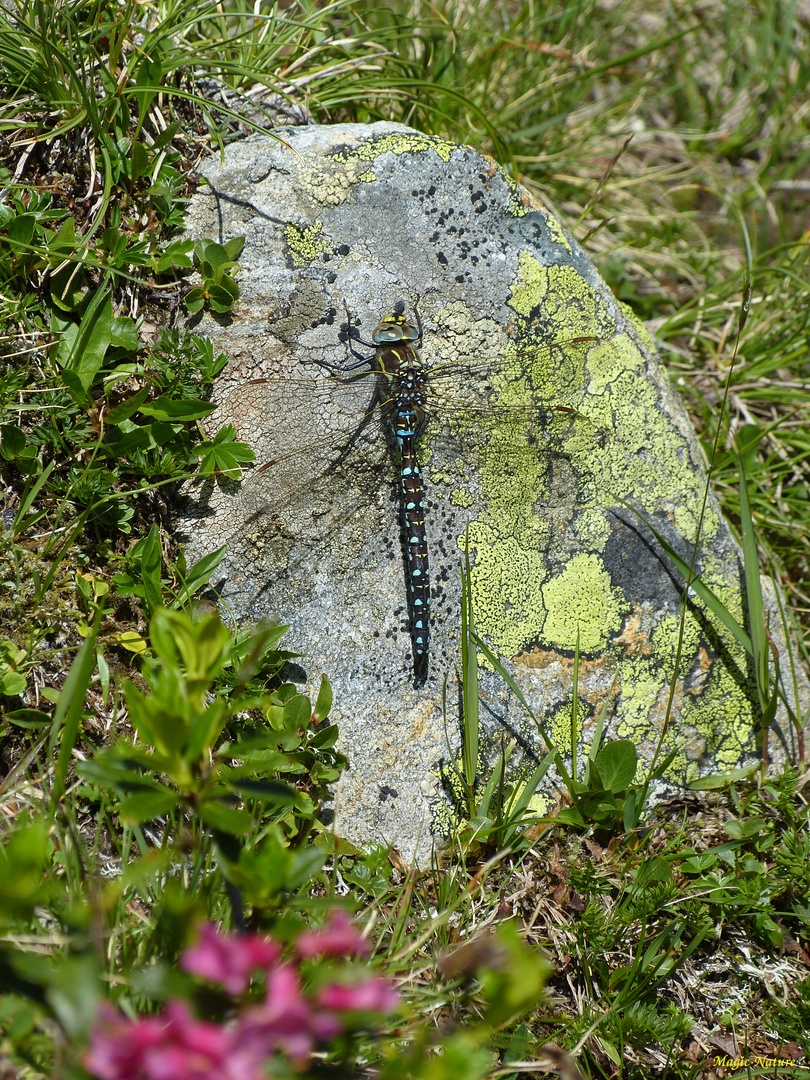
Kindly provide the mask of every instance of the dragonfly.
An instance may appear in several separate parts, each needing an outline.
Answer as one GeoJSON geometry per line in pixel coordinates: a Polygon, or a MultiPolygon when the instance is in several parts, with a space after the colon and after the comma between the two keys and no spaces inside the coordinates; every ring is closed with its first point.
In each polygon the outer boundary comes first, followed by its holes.
{"type": "MultiPolygon", "coordinates": [[[[531,504],[564,505],[589,501],[589,474],[569,467],[578,450],[591,452],[600,439],[599,429],[575,407],[544,400],[526,353],[429,361],[422,358],[423,325],[417,302],[409,319],[400,300],[365,340],[348,311],[338,336],[349,354],[342,365],[325,359],[301,361],[318,369],[315,377],[303,379],[282,378],[273,387],[290,402],[290,411],[278,414],[275,428],[300,428],[300,415],[308,415],[316,438],[297,442],[294,431],[277,430],[278,446],[288,448],[272,456],[252,474],[278,476],[298,460],[306,476],[272,483],[272,513],[283,519],[285,508],[320,499],[336,509],[345,485],[352,483],[352,471],[371,474],[383,455],[396,462],[414,687],[422,686],[428,677],[430,649],[430,565],[425,513],[425,486],[422,454],[423,440],[430,469],[443,462],[461,461],[461,465],[440,466],[445,482],[464,483],[478,470],[488,473],[501,496],[528,475],[534,477],[531,504]]],[[[531,355],[535,368],[539,357],[549,373],[568,363],[573,381],[582,381],[586,352],[597,338],[585,337],[537,345],[531,355]]],[[[242,389],[247,398],[254,397],[267,392],[268,380],[252,380],[242,389]]],[[[246,501],[258,513],[264,513],[264,495],[246,501]]]]}

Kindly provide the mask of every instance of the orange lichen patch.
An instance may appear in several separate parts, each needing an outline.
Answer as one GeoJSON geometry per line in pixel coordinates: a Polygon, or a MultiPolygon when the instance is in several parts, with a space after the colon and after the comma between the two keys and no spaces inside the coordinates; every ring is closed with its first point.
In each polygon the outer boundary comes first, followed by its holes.
{"type": "MultiPolygon", "coordinates": [[[[613,672],[606,670],[604,657],[589,660],[580,656],[578,676],[578,699],[591,707],[595,717],[607,699],[615,703],[621,692],[620,680],[613,680],[613,672]]],[[[562,694],[569,694],[573,688],[573,678],[574,658],[551,650],[534,648],[518,656],[515,663],[527,673],[542,673],[550,681],[558,685],[562,694]]]]}
{"type": "MultiPolygon", "coordinates": [[[[516,660],[521,666],[534,670],[541,670],[554,667],[559,671],[573,674],[574,657],[565,655],[553,650],[547,650],[536,647],[521,654],[516,660]]],[[[588,675],[592,673],[604,678],[604,657],[599,657],[593,660],[589,660],[581,656],[579,663],[579,679],[581,683],[587,682],[588,675]]]]}
{"type": "Polygon", "coordinates": [[[625,647],[629,655],[651,656],[652,651],[649,632],[642,628],[642,614],[640,608],[636,607],[626,619],[624,628],[620,634],[612,639],[613,644],[625,647]]]}
{"type": "Polygon", "coordinates": [[[708,651],[705,647],[701,646],[687,681],[687,692],[693,696],[700,696],[704,690],[713,665],[713,660],[708,651]]]}

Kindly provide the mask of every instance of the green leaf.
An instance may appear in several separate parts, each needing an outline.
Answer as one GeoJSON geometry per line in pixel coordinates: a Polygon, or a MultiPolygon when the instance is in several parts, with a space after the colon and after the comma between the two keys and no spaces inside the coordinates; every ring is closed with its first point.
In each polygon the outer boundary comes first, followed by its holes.
{"type": "Polygon", "coordinates": [[[131,91],[138,102],[139,116],[138,127],[143,124],[147,112],[155,96],[160,90],[163,77],[163,67],[159,58],[153,54],[144,58],[139,65],[135,74],[134,87],[131,91]]]}
{"type": "Polygon", "coordinates": [[[26,447],[26,439],[25,434],[21,427],[16,424],[7,424],[0,427],[0,453],[5,460],[13,461],[25,451],[26,447]]]}
{"type": "Polygon", "coordinates": [[[187,291],[184,302],[189,312],[196,313],[203,309],[207,295],[206,292],[202,286],[194,286],[187,291]]]}
{"type": "Polygon", "coordinates": [[[163,251],[154,261],[155,270],[159,273],[165,272],[174,267],[190,269],[193,264],[190,254],[192,247],[192,241],[188,240],[170,242],[163,251]]]}
{"type": "Polygon", "coordinates": [[[0,694],[11,697],[19,695],[25,690],[26,684],[26,680],[25,676],[17,672],[7,671],[0,678],[0,694]]]}
{"type": "Polygon", "coordinates": [[[188,572],[183,587],[177,595],[173,606],[179,607],[186,603],[193,595],[209,581],[212,575],[219,565],[226,549],[227,545],[224,545],[204,556],[194,564],[188,572]]]}
{"type": "Polygon", "coordinates": [[[107,413],[106,418],[109,425],[116,426],[128,419],[139,410],[151,391],[151,387],[146,386],[131,397],[122,402],[107,413]]]}
{"type": "Polygon", "coordinates": [[[12,219],[8,226],[8,237],[14,246],[26,246],[30,244],[36,224],[36,217],[32,214],[26,214],[24,213],[12,219]]]}
{"type": "Polygon", "coordinates": [[[313,718],[315,722],[319,724],[323,722],[329,714],[333,701],[333,695],[331,686],[326,676],[323,675],[315,705],[313,711],[313,718]]]}
{"type": "Polygon", "coordinates": [[[52,890],[47,869],[50,861],[49,854],[48,825],[44,817],[40,816],[30,823],[23,818],[14,824],[8,823],[9,834],[0,848],[0,913],[12,915],[29,915],[36,904],[44,902],[52,890]]]}
{"type": "Polygon", "coordinates": [[[197,765],[202,768],[206,766],[212,750],[228,719],[229,715],[226,702],[219,697],[202,711],[193,715],[187,744],[184,753],[184,760],[192,765],[197,765]]]}
{"type": "Polygon", "coordinates": [[[288,785],[279,781],[260,779],[250,779],[246,778],[232,783],[233,789],[245,797],[256,798],[281,806],[291,805],[296,802],[298,795],[295,790],[288,785]]]}
{"type": "Polygon", "coordinates": [[[71,260],[59,270],[51,274],[48,281],[48,290],[52,303],[63,312],[73,313],[82,305],[87,295],[86,283],[80,262],[71,260]]]}
{"type": "Polygon", "coordinates": [[[713,866],[717,862],[717,858],[714,854],[704,853],[693,856],[682,861],[680,865],[681,870],[685,873],[691,874],[702,873],[713,866]]]}
{"type": "Polygon", "coordinates": [[[128,796],[121,801],[118,808],[118,816],[124,824],[140,824],[171,813],[179,803],[178,796],[172,791],[165,787],[158,791],[154,790],[139,792],[128,796]]]}
{"type": "Polygon", "coordinates": [[[168,422],[185,421],[194,421],[209,415],[217,409],[215,404],[198,399],[188,399],[176,400],[164,395],[141,406],[140,411],[143,415],[152,417],[160,421],[168,422]]]}
{"type": "Polygon", "coordinates": [[[55,313],[52,321],[55,329],[62,332],[55,356],[63,371],[63,379],[75,400],[85,404],[89,402],[87,391],[96,378],[103,365],[107,350],[111,343],[112,309],[110,296],[107,290],[102,289],[97,291],[82,316],[79,324],[61,319],[55,313]]]}
{"type": "Polygon", "coordinates": [[[666,860],[660,857],[656,857],[645,861],[641,866],[636,876],[636,880],[641,884],[646,884],[652,882],[668,882],[672,881],[673,877],[671,868],[666,860]]]}
{"type": "Polygon", "coordinates": [[[209,292],[209,299],[212,309],[217,312],[222,313],[229,311],[235,301],[239,296],[239,289],[237,283],[225,276],[219,283],[211,285],[209,292]]]}
{"type": "Polygon", "coordinates": [[[213,828],[238,837],[245,836],[251,825],[251,816],[249,812],[229,807],[220,802],[210,801],[202,804],[198,810],[199,817],[205,824],[213,828]]]}
{"type": "Polygon", "coordinates": [[[62,687],[54,715],[49,747],[51,760],[55,755],[58,740],[59,748],[53,782],[50,794],[50,813],[52,818],[64,792],[68,768],[78,735],[79,725],[83,714],[85,698],[95,665],[95,643],[101,619],[102,612],[100,607],[96,614],[91,632],[79,650],[62,687]]]}
{"type": "Polygon", "coordinates": [[[121,316],[113,319],[111,330],[111,345],[116,348],[123,349],[130,353],[137,353],[139,346],[139,341],[136,322],[128,316],[121,316]]]}
{"type": "Polygon", "coordinates": [[[606,743],[597,755],[596,762],[605,789],[615,794],[627,788],[633,781],[636,772],[638,759],[635,744],[627,739],[613,742],[606,743]]]}
{"type": "Polygon", "coordinates": [[[296,852],[288,871],[286,884],[288,889],[293,890],[299,888],[307,882],[312,880],[324,865],[328,856],[326,852],[313,847],[306,847],[296,852]]]}
{"type": "Polygon", "coordinates": [[[203,442],[193,449],[193,454],[203,457],[199,468],[201,475],[222,474],[238,479],[242,472],[242,465],[255,461],[255,454],[249,445],[241,442],[233,441],[237,431],[233,425],[225,425],[217,433],[213,441],[203,442]]]}
{"type": "Polygon", "coordinates": [[[132,145],[130,153],[130,157],[129,174],[132,181],[136,181],[148,172],[151,162],[150,154],[146,146],[140,140],[135,140],[132,145]]]}
{"type": "Polygon", "coordinates": [[[228,260],[233,261],[237,260],[243,249],[246,241],[246,236],[238,236],[230,239],[224,244],[224,251],[228,260]]]}
{"type": "Polygon", "coordinates": [[[66,256],[74,255],[80,245],[75,233],[75,224],[73,216],[69,216],[64,221],[57,232],[49,239],[47,247],[53,258],[53,265],[57,265],[66,256]]]}
{"type": "Polygon", "coordinates": [[[140,546],[140,576],[148,609],[150,613],[154,611],[163,604],[161,576],[162,558],[159,529],[156,525],[152,525],[148,534],[140,546]]]}
{"type": "Polygon", "coordinates": [[[755,817],[742,820],[734,818],[729,819],[724,826],[724,830],[728,836],[734,839],[749,839],[758,836],[766,827],[766,823],[763,818],[755,817]]]}
{"type": "Polygon", "coordinates": [[[688,787],[693,790],[716,790],[727,786],[733,781],[746,779],[754,774],[757,770],[757,766],[749,766],[723,773],[711,774],[688,783],[688,787]]]}
{"type": "Polygon", "coordinates": [[[76,763],[76,771],[82,779],[103,789],[139,792],[147,791],[154,793],[166,788],[136,766],[142,763],[151,765],[151,756],[140,748],[123,743],[112,749],[100,750],[88,761],[76,763]]]}
{"type": "Polygon", "coordinates": [[[176,664],[178,660],[184,665],[190,682],[211,683],[227,659],[226,651],[230,636],[216,613],[200,618],[192,618],[182,612],[160,608],[152,619],[150,625],[150,634],[156,654],[168,663],[176,664]]]}
{"type": "Polygon", "coordinates": [[[51,722],[51,716],[48,714],[39,710],[26,708],[9,711],[4,714],[4,719],[14,725],[23,728],[33,730],[44,728],[49,726],[51,722]]]}

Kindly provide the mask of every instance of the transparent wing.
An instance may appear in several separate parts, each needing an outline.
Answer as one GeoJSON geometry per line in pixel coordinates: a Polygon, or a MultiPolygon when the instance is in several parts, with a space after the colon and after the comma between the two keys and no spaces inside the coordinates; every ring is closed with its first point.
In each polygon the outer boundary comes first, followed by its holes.
{"type": "MultiPolygon", "coordinates": [[[[594,497],[585,460],[609,437],[573,405],[583,400],[585,360],[592,338],[541,346],[514,355],[463,357],[427,365],[422,389],[425,418],[418,449],[428,480],[450,480],[480,471],[486,477],[478,487],[497,486],[497,478],[522,477],[540,506],[588,502],[594,497]]],[[[253,445],[259,466],[244,482],[245,511],[266,513],[270,503],[281,513],[300,503],[302,516],[350,513],[356,500],[375,498],[382,482],[392,483],[397,455],[396,442],[389,420],[394,402],[371,357],[368,364],[328,370],[315,364],[306,365],[307,377],[254,381],[232,390],[224,402],[226,417],[234,420],[241,436],[253,445]]]]}

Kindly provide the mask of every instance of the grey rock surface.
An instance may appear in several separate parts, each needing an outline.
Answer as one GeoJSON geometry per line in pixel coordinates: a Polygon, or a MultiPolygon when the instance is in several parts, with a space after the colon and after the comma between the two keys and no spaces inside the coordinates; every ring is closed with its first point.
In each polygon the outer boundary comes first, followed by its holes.
{"type": "MultiPolygon", "coordinates": [[[[504,661],[535,713],[563,751],[570,750],[573,656],[579,639],[580,754],[587,751],[601,706],[607,705],[607,737],[631,740],[648,762],[662,730],[674,669],[683,583],[639,513],[688,561],[698,529],[705,485],[701,456],[688,420],[642,326],[618,303],[572,236],[491,161],[468,149],[391,124],[284,129],[282,142],[260,135],[235,144],[203,167],[208,183],[192,199],[186,222],[193,237],[246,237],[238,278],[242,295],[228,319],[205,318],[198,328],[232,359],[215,392],[219,407],[208,429],[232,422],[263,465],[238,482],[210,483],[187,493],[181,525],[190,561],[225,543],[218,581],[224,608],[241,624],[268,617],[291,625],[284,646],[304,653],[301,676],[314,687],[324,671],[333,683],[341,747],[351,760],[336,801],[337,830],[360,842],[395,842],[406,858],[426,856],[433,831],[449,827],[446,776],[459,747],[456,673],[460,671],[460,563],[469,551],[477,627],[504,661]],[[365,342],[398,302],[423,322],[422,356],[431,367],[428,426],[420,442],[432,587],[430,671],[426,686],[414,688],[395,439],[379,409],[357,430],[369,407],[372,383],[339,334],[348,317],[365,342]],[[357,378],[336,378],[328,367],[352,365],[357,378]],[[442,716],[442,687],[448,674],[448,716],[442,716]]],[[[687,605],[682,654],[665,742],[676,757],[656,791],[660,796],[704,774],[753,763],[761,750],[750,664],[734,638],[693,594],[687,605]]],[[[739,553],[712,497],[702,519],[696,568],[736,619],[744,622],[739,553]]],[[[537,730],[496,673],[482,673],[483,723],[493,746],[515,735],[530,759],[546,752],[537,730]]],[[[793,753],[794,730],[783,708],[770,742],[775,762],[793,753]]],[[[539,806],[555,800],[552,777],[539,806]]]]}

